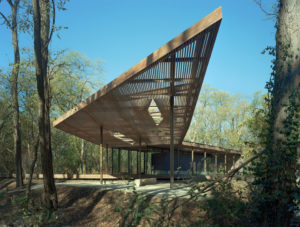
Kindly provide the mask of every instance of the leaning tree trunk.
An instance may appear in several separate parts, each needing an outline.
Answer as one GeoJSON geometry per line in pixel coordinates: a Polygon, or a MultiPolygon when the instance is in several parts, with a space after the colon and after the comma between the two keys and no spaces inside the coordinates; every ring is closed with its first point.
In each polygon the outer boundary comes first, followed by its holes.
{"type": "Polygon", "coordinates": [[[271,128],[267,148],[271,151],[269,154],[269,168],[266,174],[267,175],[263,193],[269,196],[266,202],[268,207],[264,209],[265,216],[264,221],[264,226],[289,226],[290,220],[293,215],[294,199],[295,190],[297,190],[296,182],[297,160],[297,148],[299,152],[299,112],[297,116],[299,110],[300,88],[300,0],[280,0],[277,18],[276,47],[276,57],[274,67],[274,81],[272,93],[273,96],[270,119],[271,128]]]}
{"type": "Polygon", "coordinates": [[[17,15],[19,4],[19,0],[16,0],[11,6],[11,12],[12,10],[11,19],[12,43],[14,51],[14,62],[10,80],[11,88],[13,115],[13,126],[14,148],[15,152],[16,174],[16,187],[23,186],[22,165],[21,141],[20,122],[19,115],[18,92],[18,79],[20,64],[20,55],[18,41],[18,34],[17,15]]]}
{"type": "Polygon", "coordinates": [[[47,76],[48,54],[49,35],[50,25],[50,5],[48,0],[32,0],[34,17],[34,41],[35,61],[37,85],[38,90],[39,104],[38,124],[39,128],[39,149],[41,156],[42,169],[44,185],[44,204],[50,209],[57,209],[57,196],[53,173],[51,142],[50,117],[49,116],[50,112],[49,93],[49,84],[47,76]]]}

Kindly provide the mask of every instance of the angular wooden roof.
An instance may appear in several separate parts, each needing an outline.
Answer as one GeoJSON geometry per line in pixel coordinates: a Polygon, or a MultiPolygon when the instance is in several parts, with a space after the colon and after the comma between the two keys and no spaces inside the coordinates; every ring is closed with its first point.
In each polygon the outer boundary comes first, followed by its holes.
{"type": "Polygon", "coordinates": [[[56,120],[52,123],[56,128],[96,144],[100,144],[100,127],[103,126],[103,137],[104,143],[114,147],[128,147],[139,142],[139,138],[146,145],[170,144],[170,96],[174,94],[174,144],[181,144],[189,127],[205,74],[220,24],[222,19],[222,11],[220,7],[173,39],[98,91],[56,120]]]}

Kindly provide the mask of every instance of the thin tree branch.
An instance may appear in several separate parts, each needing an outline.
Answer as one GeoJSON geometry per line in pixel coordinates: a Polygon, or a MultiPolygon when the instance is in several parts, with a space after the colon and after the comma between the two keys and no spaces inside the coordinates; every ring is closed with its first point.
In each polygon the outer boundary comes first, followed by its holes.
{"type": "MultiPolygon", "coordinates": [[[[14,7],[17,7],[19,4],[20,0],[15,0],[14,5],[14,7]]],[[[9,1],[11,0],[7,0],[9,1]]]]}
{"type": "Polygon", "coordinates": [[[46,46],[48,46],[52,38],[54,32],[55,26],[55,19],[56,15],[55,8],[55,4],[54,0],[52,0],[53,13],[52,18],[52,25],[51,30],[46,46]]]}
{"type": "Polygon", "coordinates": [[[4,127],[6,122],[4,120],[0,125],[0,133],[1,131],[4,127]]]}
{"type": "Polygon", "coordinates": [[[0,14],[4,20],[7,26],[12,30],[12,27],[9,21],[6,17],[1,11],[0,14]]]}
{"type": "Polygon", "coordinates": [[[0,125],[0,133],[1,131],[4,127],[7,122],[7,118],[11,115],[12,111],[9,111],[2,119],[3,121],[0,125]]]}
{"type": "Polygon", "coordinates": [[[7,0],[8,4],[12,7],[13,7],[13,4],[11,0],[7,0]]]}
{"type": "MultiPolygon", "coordinates": [[[[228,173],[224,175],[224,176],[220,178],[215,180],[200,190],[195,194],[190,197],[190,198],[185,200],[185,201],[173,207],[170,213],[173,213],[176,209],[192,200],[196,198],[201,194],[205,193],[211,190],[214,185],[220,182],[225,178],[227,180],[231,180],[234,175],[241,169],[259,157],[265,152],[263,151],[261,151],[246,161],[236,168],[232,170],[228,173]]],[[[187,195],[180,195],[182,196],[177,196],[175,199],[178,199],[179,197],[183,197],[187,195]]],[[[174,199],[173,199],[169,202],[172,202],[174,199]]]]}
{"type": "Polygon", "coordinates": [[[253,0],[254,2],[255,3],[259,6],[262,11],[268,16],[276,16],[276,13],[271,13],[266,10],[265,9],[262,4],[262,1],[260,0],[253,0]]]}

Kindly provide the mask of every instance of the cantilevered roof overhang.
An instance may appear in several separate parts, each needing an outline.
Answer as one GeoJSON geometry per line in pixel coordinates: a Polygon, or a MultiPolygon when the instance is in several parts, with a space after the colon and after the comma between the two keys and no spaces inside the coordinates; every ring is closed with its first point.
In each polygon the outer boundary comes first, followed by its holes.
{"type": "Polygon", "coordinates": [[[103,141],[107,144],[114,147],[128,147],[137,144],[141,138],[142,144],[153,145],[170,145],[170,96],[174,96],[174,144],[181,144],[189,127],[215,41],[222,18],[222,11],[220,7],[170,41],[98,91],[53,122],[54,127],[71,134],[96,144],[100,144],[100,127],[103,127],[103,141]],[[149,105],[156,105],[154,112],[149,110],[149,105]]]}

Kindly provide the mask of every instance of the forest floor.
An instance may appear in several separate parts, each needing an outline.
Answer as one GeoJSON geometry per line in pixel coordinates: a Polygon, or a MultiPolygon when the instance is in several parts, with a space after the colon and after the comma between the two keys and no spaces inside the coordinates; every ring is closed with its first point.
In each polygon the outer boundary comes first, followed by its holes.
{"type": "MultiPolygon", "coordinates": [[[[177,184],[177,189],[169,190],[167,182],[161,182],[154,186],[143,186],[139,188],[133,187],[129,190],[130,187],[125,183],[108,183],[104,186],[94,181],[57,181],[56,184],[59,206],[56,211],[51,212],[43,207],[41,201],[43,191],[42,180],[33,180],[33,188],[32,193],[33,205],[26,204],[25,187],[16,191],[14,179],[0,179],[0,227],[5,226],[99,226],[103,227],[107,226],[111,227],[118,226],[150,226],[148,223],[151,222],[151,226],[209,226],[222,223],[222,226],[236,226],[235,219],[241,216],[239,221],[243,221],[249,217],[246,209],[243,213],[238,213],[234,216],[236,210],[240,212],[245,203],[239,199],[246,196],[249,192],[247,182],[242,180],[233,181],[233,193],[221,187],[221,197],[217,198],[212,198],[208,193],[208,196],[196,201],[190,200],[184,194],[188,190],[181,184],[177,184]],[[209,207],[205,206],[204,203],[208,203],[212,201],[209,207]],[[236,191],[240,195],[235,197],[236,191]],[[179,204],[178,208],[172,211],[179,204]]],[[[300,223],[297,216],[294,223],[300,223]]]]}
{"type": "MultiPolygon", "coordinates": [[[[166,184],[162,184],[161,190],[154,189],[158,192],[153,194],[153,189],[146,193],[136,193],[140,190],[135,188],[130,191],[116,189],[107,185],[106,188],[94,187],[90,184],[79,182],[80,186],[75,186],[76,182],[61,182],[56,184],[59,206],[58,211],[50,212],[43,209],[41,201],[43,189],[38,185],[42,185],[42,180],[33,180],[33,187],[32,194],[34,206],[27,207],[24,190],[15,190],[15,184],[14,179],[0,179],[0,226],[97,226],[124,226],[134,226],[138,225],[143,226],[147,226],[147,217],[161,223],[165,223],[167,218],[172,223],[177,223],[179,222],[188,224],[196,221],[203,213],[198,210],[193,202],[186,203],[171,214],[166,214],[163,208],[166,201],[172,199],[166,187],[166,184]]],[[[175,206],[185,200],[176,198],[169,206],[175,206]]],[[[177,189],[182,192],[175,194],[182,197],[183,189],[177,189]]]]}

